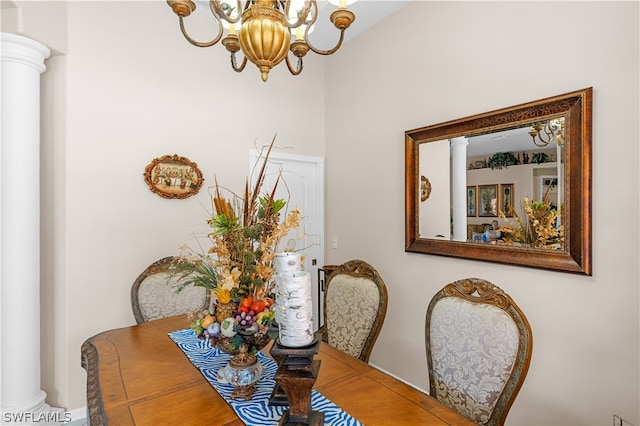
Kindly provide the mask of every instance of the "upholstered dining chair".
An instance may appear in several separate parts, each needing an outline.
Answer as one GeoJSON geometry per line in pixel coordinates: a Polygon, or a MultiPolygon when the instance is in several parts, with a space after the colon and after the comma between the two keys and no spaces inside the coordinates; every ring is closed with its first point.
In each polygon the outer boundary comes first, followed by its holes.
{"type": "Polygon", "coordinates": [[[503,425],[507,415],[518,393],[527,374],[532,354],[533,338],[531,328],[526,317],[508,294],[494,284],[482,279],[468,278],[448,284],[433,297],[428,306],[426,316],[425,335],[431,396],[470,419],[481,425],[503,425]]]}
{"type": "Polygon", "coordinates": [[[369,264],[361,260],[352,260],[336,267],[327,278],[324,297],[324,324],[322,328],[323,340],[332,346],[350,355],[363,361],[368,362],[372,349],[382,327],[386,314],[388,298],[385,284],[378,272],[369,264]]]}
{"type": "Polygon", "coordinates": [[[210,303],[210,291],[204,287],[186,286],[180,293],[176,293],[177,278],[173,277],[169,269],[174,258],[170,256],[161,259],[148,266],[136,279],[131,288],[131,305],[135,319],[138,324],[148,321],[207,309],[210,303]]]}

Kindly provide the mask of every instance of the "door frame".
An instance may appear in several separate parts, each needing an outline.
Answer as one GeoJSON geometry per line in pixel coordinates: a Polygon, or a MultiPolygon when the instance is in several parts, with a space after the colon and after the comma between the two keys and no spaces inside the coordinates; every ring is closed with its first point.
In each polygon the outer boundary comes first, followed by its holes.
{"type": "MultiPolygon", "coordinates": [[[[314,329],[318,329],[322,322],[320,315],[322,311],[323,295],[320,290],[318,269],[324,266],[325,249],[324,238],[325,226],[324,203],[324,185],[325,161],[324,157],[294,154],[272,151],[269,155],[269,164],[276,164],[286,170],[286,163],[307,165],[309,171],[313,172],[316,184],[312,194],[315,207],[312,211],[301,211],[303,215],[313,218],[315,225],[315,232],[319,237],[319,243],[313,247],[317,248],[315,257],[309,256],[303,251],[304,259],[304,270],[309,272],[311,276],[312,296],[314,304],[313,311],[314,329]],[[315,258],[315,264],[312,263],[315,258]]],[[[258,172],[264,158],[264,153],[252,148],[249,153],[249,167],[251,179],[253,183],[254,174],[258,172]]]]}

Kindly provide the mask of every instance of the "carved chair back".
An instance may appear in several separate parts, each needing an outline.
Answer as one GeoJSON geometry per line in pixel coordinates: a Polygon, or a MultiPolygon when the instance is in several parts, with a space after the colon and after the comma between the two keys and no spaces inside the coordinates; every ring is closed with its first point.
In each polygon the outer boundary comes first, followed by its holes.
{"type": "Polygon", "coordinates": [[[433,297],[427,308],[425,334],[431,396],[470,419],[481,425],[503,425],[507,415],[520,389],[528,371],[532,353],[533,338],[530,326],[525,316],[508,294],[488,281],[475,278],[468,278],[448,284],[433,297]]]}
{"type": "Polygon", "coordinates": [[[385,284],[378,272],[369,264],[361,260],[352,260],[336,267],[327,278],[324,299],[324,315],[323,340],[332,346],[350,355],[363,361],[368,362],[372,349],[382,327],[386,314],[388,297],[385,284]]]}
{"type": "Polygon", "coordinates": [[[137,324],[152,320],[204,310],[208,308],[210,303],[210,291],[204,287],[186,286],[180,293],[176,293],[177,277],[172,277],[172,273],[169,268],[174,258],[170,256],[159,260],[148,266],[135,280],[131,289],[131,306],[137,324]]]}

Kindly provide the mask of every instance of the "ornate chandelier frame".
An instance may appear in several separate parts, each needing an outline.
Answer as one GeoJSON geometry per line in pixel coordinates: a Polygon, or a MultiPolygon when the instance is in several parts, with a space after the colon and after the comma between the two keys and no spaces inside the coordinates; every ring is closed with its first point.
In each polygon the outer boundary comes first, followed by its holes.
{"type": "MultiPolygon", "coordinates": [[[[249,60],[259,68],[262,80],[267,82],[269,70],[284,60],[291,74],[296,75],[301,74],[303,67],[303,58],[309,50],[320,55],[332,55],[342,46],[345,30],[355,21],[355,14],[347,9],[346,5],[356,0],[340,0],[338,8],[331,13],[330,20],[340,32],[339,40],[335,46],[328,50],[321,50],[311,44],[308,36],[318,16],[317,0],[236,0],[234,8],[230,3],[218,0],[209,0],[209,8],[218,25],[218,34],[209,42],[199,42],[190,37],[185,29],[184,20],[197,8],[193,0],[167,0],[168,5],[179,18],[181,32],[190,43],[199,47],[209,47],[221,42],[230,53],[232,68],[237,72],[242,72],[249,60]],[[288,55],[289,51],[297,58],[296,67],[292,65],[288,55]],[[235,54],[241,50],[244,56],[239,66],[235,54]],[[224,28],[227,28],[227,35],[223,38],[224,28]],[[292,32],[296,39],[291,43],[292,32]]],[[[333,3],[338,0],[328,0],[333,3]]]]}
{"type": "Polygon", "coordinates": [[[535,145],[539,147],[543,147],[546,146],[555,139],[558,145],[562,145],[564,141],[564,118],[558,118],[543,122],[534,123],[531,127],[529,134],[532,138],[535,145]],[[537,136],[538,141],[535,140],[537,136]]]}

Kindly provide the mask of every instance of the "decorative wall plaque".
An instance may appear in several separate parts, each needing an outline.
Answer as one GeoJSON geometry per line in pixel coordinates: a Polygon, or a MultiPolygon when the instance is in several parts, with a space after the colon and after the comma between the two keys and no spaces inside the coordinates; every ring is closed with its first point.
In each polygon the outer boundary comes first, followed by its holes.
{"type": "Polygon", "coordinates": [[[165,198],[176,198],[181,199],[189,197],[197,193],[202,186],[203,176],[196,163],[192,162],[186,158],[175,154],[173,155],[167,155],[154,159],[151,163],[146,166],[144,174],[145,180],[151,191],[165,198]]]}

